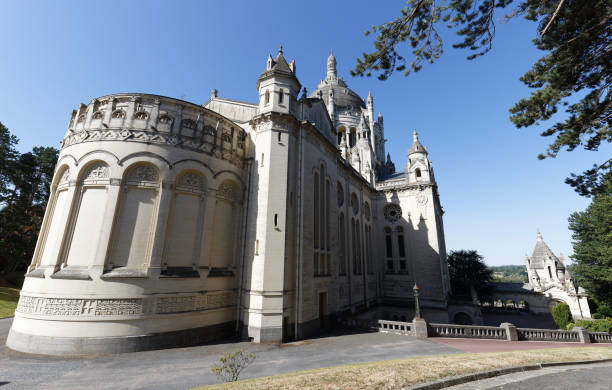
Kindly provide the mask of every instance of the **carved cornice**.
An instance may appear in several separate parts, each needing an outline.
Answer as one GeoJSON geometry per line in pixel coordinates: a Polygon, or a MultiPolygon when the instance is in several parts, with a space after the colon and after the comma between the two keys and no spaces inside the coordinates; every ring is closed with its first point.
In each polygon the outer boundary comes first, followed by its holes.
{"type": "Polygon", "coordinates": [[[142,143],[176,147],[213,156],[217,158],[225,160],[238,167],[243,168],[244,158],[236,153],[236,150],[215,147],[214,141],[203,140],[183,135],[140,130],[114,129],[100,129],[98,130],[85,130],[70,134],[63,140],[61,147],[62,149],[72,145],[88,142],[109,141],[114,141],[137,142],[142,143]]]}

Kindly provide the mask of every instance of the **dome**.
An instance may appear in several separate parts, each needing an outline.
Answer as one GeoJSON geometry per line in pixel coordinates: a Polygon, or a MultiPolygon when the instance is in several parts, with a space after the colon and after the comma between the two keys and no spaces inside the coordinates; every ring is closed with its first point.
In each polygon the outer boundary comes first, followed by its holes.
{"type": "Polygon", "coordinates": [[[327,60],[327,71],[326,78],[320,82],[315,91],[308,96],[311,98],[317,98],[321,97],[327,106],[329,103],[329,99],[330,91],[333,91],[335,105],[339,108],[350,108],[354,109],[361,108],[366,108],[366,105],[362,98],[356,93],[347,87],[346,83],[343,79],[338,77],[336,68],[337,62],[332,51],[327,60]]]}
{"type": "Polygon", "coordinates": [[[327,106],[329,99],[330,90],[333,90],[335,104],[339,108],[345,108],[352,107],[353,109],[360,108],[366,108],[365,102],[363,100],[359,95],[347,87],[345,82],[340,79],[337,84],[333,84],[322,82],[314,92],[310,94],[309,98],[316,98],[320,97],[319,92],[322,92],[322,98],[327,106]]]}

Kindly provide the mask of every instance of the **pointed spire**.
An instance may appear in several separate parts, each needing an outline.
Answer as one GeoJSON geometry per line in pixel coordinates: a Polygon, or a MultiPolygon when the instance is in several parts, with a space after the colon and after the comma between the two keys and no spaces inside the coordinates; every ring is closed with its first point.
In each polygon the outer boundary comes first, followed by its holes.
{"type": "Polygon", "coordinates": [[[418,138],[418,134],[416,129],[414,129],[413,134],[413,143],[408,152],[408,155],[415,153],[418,153],[427,154],[427,152],[425,148],[420,142],[418,138]]]}
{"type": "Polygon", "coordinates": [[[543,240],[542,236],[538,228],[537,231],[537,241],[542,242],[543,240]]]}
{"type": "Polygon", "coordinates": [[[281,55],[283,54],[283,47],[281,44],[279,47],[278,54],[281,55]]]}

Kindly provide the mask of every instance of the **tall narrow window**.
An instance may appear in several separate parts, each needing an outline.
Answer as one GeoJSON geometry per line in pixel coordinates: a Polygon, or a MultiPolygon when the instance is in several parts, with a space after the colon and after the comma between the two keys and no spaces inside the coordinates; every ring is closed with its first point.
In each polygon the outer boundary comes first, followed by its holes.
{"type": "Polygon", "coordinates": [[[398,247],[399,257],[401,258],[405,258],[405,248],[404,243],[403,228],[401,227],[397,227],[397,235],[398,247]]]}
{"type": "Polygon", "coordinates": [[[279,104],[282,104],[284,101],[284,93],[283,89],[280,89],[279,96],[279,104]]]}
{"type": "Polygon", "coordinates": [[[274,217],[274,226],[277,227],[278,225],[278,214],[275,214],[274,217]]]}
{"type": "Polygon", "coordinates": [[[268,105],[270,100],[270,94],[269,90],[266,90],[265,93],[265,105],[268,105]]]}
{"type": "Polygon", "coordinates": [[[260,166],[263,167],[264,165],[264,153],[262,153],[261,156],[260,162],[260,166]]]}
{"type": "Polygon", "coordinates": [[[319,174],[315,171],[313,178],[314,185],[313,188],[313,207],[314,211],[313,232],[314,239],[313,241],[314,249],[313,262],[314,274],[316,277],[319,273],[319,259],[318,255],[319,249],[319,207],[320,209],[319,200],[319,174]]]}
{"type": "Polygon", "coordinates": [[[393,257],[392,242],[392,232],[390,227],[384,227],[385,235],[386,260],[386,268],[387,272],[393,272],[394,268],[394,263],[392,257],[393,257]]]}
{"type": "Polygon", "coordinates": [[[372,274],[374,273],[374,269],[372,257],[371,238],[371,226],[366,224],[365,229],[365,240],[367,265],[367,270],[368,274],[372,274]]]}
{"type": "Polygon", "coordinates": [[[416,168],[415,173],[416,173],[416,177],[419,178],[421,177],[421,170],[420,168],[416,168]]]}
{"type": "Polygon", "coordinates": [[[552,279],[552,275],[551,268],[552,267],[548,266],[548,271],[550,279],[552,279]]]}
{"type": "Polygon", "coordinates": [[[339,230],[338,228],[339,236],[340,249],[339,254],[339,275],[346,275],[346,253],[345,220],[344,215],[345,214],[341,213],[339,219],[339,230]]]}

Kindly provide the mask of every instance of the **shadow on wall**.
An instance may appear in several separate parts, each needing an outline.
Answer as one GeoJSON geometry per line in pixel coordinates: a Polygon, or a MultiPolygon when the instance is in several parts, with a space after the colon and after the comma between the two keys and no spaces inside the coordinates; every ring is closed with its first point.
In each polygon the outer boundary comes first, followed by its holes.
{"type": "MultiPolygon", "coordinates": [[[[381,240],[382,244],[377,263],[382,265],[383,279],[383,299],[385,304],[403,307],[414,307],[414,302],[413,288],[415,283],[419,286],[421,307],[428,308],[428,299],[444,300],[444,290],[442,282],[441,254],[429,244],[429,229],[426,222],[426,218],[436,218],[428,215],[425,207],[418,207],[418,215],[413,215],[407,210],[402,210],[400,217],[394,220],[392,213],[386,213],[379,230],[383,236],[381,240]]],[[[383,209],[390,204],[400,205],[399,195],[394,190],[390,200],[385,202],[383,209]]],[[[440,321],[440,316],[436,315],[435,321],[440,321]]]]}

